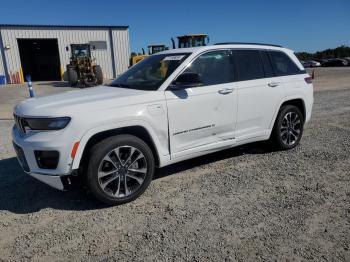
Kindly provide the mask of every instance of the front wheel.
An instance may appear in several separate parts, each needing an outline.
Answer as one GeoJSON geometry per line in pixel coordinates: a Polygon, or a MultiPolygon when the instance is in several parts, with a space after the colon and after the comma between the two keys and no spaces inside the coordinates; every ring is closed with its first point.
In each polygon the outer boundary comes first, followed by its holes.
{"type": "Polygon", "coordinates": [[[277,148],[277,149],[284,150],[290,149],[296,147],[299,143],[301,139],[303,133],[303,129],[304,121],[303,116],[299,109],[295,106],[291,105],[286,105],[281,108],[276,119],[273,130],[271,135],[270,140],[277,148]]]}
{"type": "Polygon", "coordinates": [[[155,167],[154,158],[151,150],[147,144],[137,137],[130,135],[118,135],[106,139],[93,146],[90,152],[90,156],[87,173],[87,184],[93,195],[101,201],[109,205],[115,205],[129,202],[140,196],[146,189],[149,185],[153,177],[155,167]]]}
{"type": "Polygon", "coordinates": [[[78,75],[75,67],[68,67],[70,66],[67,67],[68,81],[70,86],[73,87],[77,85],[78,81],[78,75]]]}

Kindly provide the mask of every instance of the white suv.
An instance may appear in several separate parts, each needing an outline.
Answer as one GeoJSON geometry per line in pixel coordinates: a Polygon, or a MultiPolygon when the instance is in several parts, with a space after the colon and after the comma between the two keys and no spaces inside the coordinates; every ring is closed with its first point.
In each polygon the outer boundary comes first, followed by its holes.
{"type": "Polygon", "coordinates": [[[291,50],[274,45],[225,43],[220,45],[169,50],[149,57],[132,67],[108,86],[103,86],[26,100],[15,107],[14,114],[16,122],[12,132],[14,146],[20,163],[25,171],[34,177],[58,189],[64,190],[75,180],[85,181],[88,187],[97,198],[108,204],[119,204],[131,201],[141,195],[151,182],[156,167],[161,167],[187,159],[254,141],[271,140],[272,144],[283,150],[295,147],[301,139],[304,125],[310,119],[313,102],[313,88],[311,79],[291,50]]]}

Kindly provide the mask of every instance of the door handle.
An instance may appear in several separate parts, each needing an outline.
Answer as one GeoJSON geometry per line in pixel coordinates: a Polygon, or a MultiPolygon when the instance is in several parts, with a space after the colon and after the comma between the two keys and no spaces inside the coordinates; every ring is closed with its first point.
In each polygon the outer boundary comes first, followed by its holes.
{"type": "Polygon", "coordinates": [[[224,94],[222,95],[228,94],[233,92],[233,88],[225,88],[218,91],[219,94],[224,94]]]}
{"type": "Polygon", "coordinates": [[[268,86],[271,87],[275,87],[279,86],[279,83],[277,82],[272,82],[268,83],[268,86]]]}

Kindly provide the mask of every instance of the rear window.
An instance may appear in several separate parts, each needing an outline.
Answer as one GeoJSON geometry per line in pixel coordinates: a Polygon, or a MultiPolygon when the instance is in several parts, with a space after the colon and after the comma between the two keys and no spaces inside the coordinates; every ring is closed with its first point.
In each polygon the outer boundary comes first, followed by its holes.
{"type": "Polygon", "coordinates": [[[247,80],[260,79],[265,77],[262,63],[259,52],[258,50],[234,50],[233,52],[233,56],[235,68],[235,80],[238,81],[243,81],[247,80]]]}
{"type": "Polygon", "coordinates": [[[291,60],[289,56],[282,52],[278,51],[269,51],[269,53],[274,70],[277,76],[282,76],[298,74],[302,73],[302,72],[295,63],[291,60]]]}

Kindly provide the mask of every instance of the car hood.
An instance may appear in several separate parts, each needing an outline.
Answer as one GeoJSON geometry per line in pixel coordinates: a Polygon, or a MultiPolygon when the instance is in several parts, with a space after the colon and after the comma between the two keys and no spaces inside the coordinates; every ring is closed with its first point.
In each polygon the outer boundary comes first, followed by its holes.
{"type": "Polygon", "coordinates": [[[43,97],[27,99],[16,106],[14,110],[15,114],[26,116],[68,116],[81,111],[85,112],[102,110],[108,108],[126,106],[138,103],[144,103],[151,102],[158,97],[153,94],[160,91],[149,91],[137,90],[107,86],[100,86],[96,87],[65,92],[60,94],[56,94],[43,97]]]}

